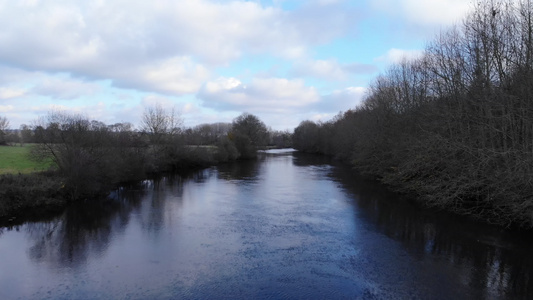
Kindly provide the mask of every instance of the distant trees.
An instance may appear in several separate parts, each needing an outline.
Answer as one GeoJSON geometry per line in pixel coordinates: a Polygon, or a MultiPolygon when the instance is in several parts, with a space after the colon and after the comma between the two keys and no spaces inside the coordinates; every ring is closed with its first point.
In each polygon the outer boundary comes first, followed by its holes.
{"type": "Polygon", "coordinates": [[[113,171],[116,161],[110,152],[110,140],[105,129],[100,127],[94,127],[88,119],[80,115],[76,115],[59,112],[54,112],[41,119],[36,136],[38,144],[34,151],[35,158],[51,159],[58,168],[69,194],[73,198],[78,198],[86,194],[91,194],[107,189],[107,184],[114,182],[113,171]]]}
{"type": "Polygon", "coordinates": [[[296,149],[307,152],[314,153],[319,152],[319,136],[320,138],[319,130],[319,126],[315,122],[311,121],[302,121],[299,126],[295,128],[293,138],[293,145],[296,149]]]}
{"type": "Polygon", "coordinates": [[[161,144],[169,141],[164,139],[172,138],[181,132],[181,126],[183,125],[183,121],[179,116],[174,107],[166,111],[160,104],[155,104],[154,106],[146,107],[143,113],[141,124],[142,131],[148,134],[153,145],[154,144],[161,144]]]}
{"type": "Polygon", "coordinates": [[[141,135],[133,131],[130,123],[118,123],[110,126],[98,121],[91,121],[86,117],[82,115],[63,112],[52,112],[39,120],[34,127],[34,141],[37,143],[32,151],[33,158],[43,160],[51,160],[64,181],[65,191],[71,199],[76,199],[107,191],[111,187],[120,182],[143,179],[150,170],[148,144],[141,135]]]}
{"type": "Polygon", "coordinates": [[[232,125],[231,138],[240,154],[240,157],[247,158],[255,157],[258,149],[267,145],[268,141],[268,131],[266,125],[255,116],[248,113],[244,113],[233,120],[232,125]]]}
{"type": "Polygon", "coordinates": [[[292,134],[288,132],[269,130],[263,122],[256,116],[248,113],[244,113],[234,119],[232,123],[223,123],[201,124],[183,131],[185,140],[188,145],[203,146],[216,146],[216,160],[221,161],[234,160],[238,158],[247,159],[256,157],[257,151],[267,146],[284,147],[290,147],[292,144],[292,134]]]}
{"type": "MultiPolygon", "coordinates": [[[[6,117],[0,116],[0,144],[15,143],[32,143],[31,158],[50,164],[50,169],[45,172],[20,176],[14,181],[10,179],[4,182],[11,187],[16,186],[18,182],[27,182],[23,185],[39,182],[47,183],[39,186],[44,200],[38,203],[55,203],[48,200],[58,198],[57,205],[72,200],[77,200],[106,195],[110,189],[122,183],[139,180],[158,173],[182,171],[240,159],[255,158],[258,149],[263,149],[268,145],[290,145],[291,133],[268,130],[264,123],[257,117],[251,114],[245,113],[234,119],[232,123],[219,123],[203,124],[187,129],[183,128],[183,120],[174,108],[166,109],[159,104],[145,108],[141,115],[140,127],[135,128],[133,124],[125,122],[109,124],[96,120],[91,120],[87,116],[63,111],[53,111],[33,122],[31,126],[23,124],[16,130],[8,131],[9,123],[6,117]],[[42,189],[50,182],[56,182],[49,189],[42,189]]],[[[23,188],[18,188],[2,194],[9,195],[14,211],[18,206],[18,195],[23,188]]],[[[28,197],[24,197],[24,202],[31,206],[33,195],[41,193],[32,190],[28,197]]]]}
{"type": "Polygon", "coordinates": [[[415,193],[428,205],[437,206],[503,224],[515,223],[533,227],[533,184],[530,177],[533,172],[533,68],[533,0],[478,2],[462,24],[442,33],[429,43],[423,56],[415,60],[404,61],[393,66],[373,82],[362,105],[325,123],[303,122],[294,130],[294,146],[300,150],[330,154],[354,163],[359,170],[374,175],[404,191],[415,193]]]}
{"type": "Polygon", "coordinates": [[[183,150],[182,129],[183,121],[175,109],[176,108],[165,109],[159,104],[155,104],[154,106],[146,107],[142,115],[141,126],[141,130],[144,136],[148,138],[150,146],[148,150],[150,152],[148,156],[150,158],[148,169],[156,171],[168,171],[177,168],[181,163],[180,161],[183,150]]]}
{"type": "Polygon", "coordinates": [[[6,139],[7,133],[6,131],[9,127],[9,122],[7,118],[5,117],[0,116],[0,145],[6,145],[7,143],[6,139]]]}
{"type": "Polygon", "coordinates": [[[52,112],[36,121],[33,127],[22,125],[20,132],[24,142],[36,142],[32,152],[33,159],[51,161],[64,184],[62,191],[69,199],[78,199],[105,192],[111,187],[121,182],[141,179],[152,173],[180,170],[191,167],[198,167],[243,158],[255,157],[256,151],[267,144],[269,136],[265,124],[252,114],[244,114],[235,119],[232,124],[224,123],[204,124],[191,129],[183,130],[182,121],[174,110],[164,110],[160,105],[145,109],[142,116],[141,131],[136,131],[131,123],[117,123],[110,125],[94,120],[90,120],[82,115],[58,111],[52,112]]]}
{"type": "Polygon", "coordinates": [[[292,133],[287,130],[283,131],[281,131],[269,130],[269,133],[270,137],[268,145],[271,146],[278,148],[291,148],[292,146],[292,133]]]}
{"type": "Polygon", "coordinates": [[[31,143],[35,142],[34,139],[34,132],[31,127],[25,124],[22,124],[20,127],[19,132],[20,130],[20,138],[21,144],[27,143],[31,143]]]}
{"type": "MultiPolygon", "coordinates": [[[[185,130],[184,133],[185,143],[192,145],[217,145],[222,141],[228,140],[228,135],[232,140],[229,142],[234,141],[233,124],[231,123],[219,123],[201,124],[185,130]]],[[[274,130],[267,128],[267,134],[262,146],[258,147],[260,148],[265,146],[279,148],[288,148],[292,147],[292,133],[287,130],[283,131],[274,130]]]]}
{"type": "Polygon", "coordinates": [[[231,130],[232,124],[228,123],[217,122],[219,123],[205,124],[201,124],[194,127],[186,130],[185,133],[186,142],[191,145],[215,145],[221,138],[226,137],[231,130]]]}

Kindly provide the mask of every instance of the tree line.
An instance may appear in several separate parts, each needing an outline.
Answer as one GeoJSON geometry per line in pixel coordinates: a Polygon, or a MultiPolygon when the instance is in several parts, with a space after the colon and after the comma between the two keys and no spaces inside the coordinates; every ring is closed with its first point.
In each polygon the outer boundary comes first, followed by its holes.
{"type": "Polygon", "coordinates": [[[529,0],[480,1],[462,23],[441,33],[428,43],[423,55],[416,59],[406,60],[394,65],[373,81],[362,104],[351,110],[339,114],[332,120],[322,123],[304,121],[295,129],[293,139],[294,147],[300,150],[331,155],[350,162],[360,171],[376,176],[399,190],[413,194],[426,205],[451,210],[503,225],[516,224],[529,227],[533,225],[533,2],[529,0]]]}
{"type": "MultiPolygon", "coordinates": [[[[0,176],[0,220],[18,210],[31,210],[33,206],[41,208],[59,207],[68,201],[92,198],[99,195],[105,196],[116,184],[141,180],[160,173],[182,171],[234,160],[254,158],[259,150],[269,146],[276,147],[290,146],[290,133],[269,130],[259,118],[251,114],[243,113],[230,123],[203,124],[192,128],[184,129],[181,116],[172,109],[165,110],[159,104],[145,109],[140,128],[136,130],[131,123],[120,123],[108,125],[102,122],[88,119],[86,116],[59,111],[49,113],[35,122],[31,127],[24,124],[16,134],[20,141],[31,143],[31,159],[51,161],[52,166],[49,172],[37,174],[19,175],[9,174],[0,176]]],[[[7,118],[3,117],[0,120],[5,125],[0,130],[0,137],[5,139],[8,123],[7,118]]],[[[9,135],[15,135],[14,131],[10,131],[9,135]]]]}

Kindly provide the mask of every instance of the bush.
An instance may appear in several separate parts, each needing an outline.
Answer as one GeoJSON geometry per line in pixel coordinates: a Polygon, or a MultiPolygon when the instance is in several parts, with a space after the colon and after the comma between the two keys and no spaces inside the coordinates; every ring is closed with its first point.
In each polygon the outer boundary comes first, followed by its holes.
{"type": "Polygon", "coordinates": [[[236,148],[240,154],[240,158],[252,158],[256,157],[258,149],[267,145],[268,141],[268,131],[265,124],[252,114],[244,113],[243,114],[234,119],[232,125],[232,134],[231,136],[236,148]]]}
{"type": "Polygon", "coordinates": [[[64,191],[64,184],[60,178],[50,173],[35,173],[33,174],[8,174],[0,175],[0,223],[4,223],[10,219],[17,217],[35,216],[57,211],[63,208],[67,203],[64,191]]]}
{"type": "Polygon", "coordinates": [[[235,160],[239,157],[239,152],[235,146],[227,137],[223,137],[217,142],[216,147],[217,145],[217,150],[215,155],[215,159],[219,162],[225,162],[235,160]]]}

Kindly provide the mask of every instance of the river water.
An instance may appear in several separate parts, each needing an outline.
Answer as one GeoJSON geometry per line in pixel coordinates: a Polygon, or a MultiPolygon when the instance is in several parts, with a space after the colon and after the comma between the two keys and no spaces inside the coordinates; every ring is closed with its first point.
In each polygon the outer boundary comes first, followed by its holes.
{"type": "Polygon", "coordinates": [[[299,154],[288,150],[277,150],[261,154],[258,160],[212,167],[186,176],[165,177],[122,188],[114,193],[112,200],[87,202],[72,206],[59,217],[45,222],[30,222],[14,227],[0,229],[0,299],[497,299],[533,298],[533,245],[530,233],[510,232],[443,213],[421,209],[389,192],[381,185],[358,176],[348,167],[338,165],[323,157],[299,154]]]}

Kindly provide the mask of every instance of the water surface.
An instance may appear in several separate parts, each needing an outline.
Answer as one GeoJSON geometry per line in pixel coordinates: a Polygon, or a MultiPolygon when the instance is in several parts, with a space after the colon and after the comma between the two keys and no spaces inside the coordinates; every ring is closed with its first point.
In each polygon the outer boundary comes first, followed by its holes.
{"type": "Polygon", "coordinates": [[[90,201],[71,207],[61,216],[49,222],[34,222],[0,230],[0,299],[284,299],[460,299],[533,298],[533,263],[530,233],[513,233],[442,213],[421,209],[389,192],[381,185],[357,176],[350,168],[338,165],[323,157],[298,154],[291,151],[271,151],[261,155],[259,160],[212,167],[183,177],[178,176],[146,181],[136,186],[125,187],[114,193],[114,199],[102,202],[90,201]]]}

